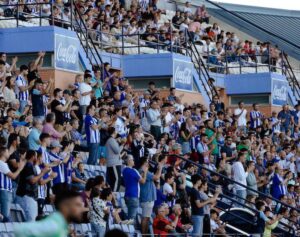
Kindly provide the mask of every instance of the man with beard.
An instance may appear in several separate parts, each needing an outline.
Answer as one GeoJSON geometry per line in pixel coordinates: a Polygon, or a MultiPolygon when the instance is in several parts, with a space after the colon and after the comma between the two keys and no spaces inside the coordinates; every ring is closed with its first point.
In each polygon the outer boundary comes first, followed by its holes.
{"type": "Polygon", "coordinates": [[[63,237],[68,236],[69,232],[68,225],[72,223],[80,223],[82,218],[83,208],[83,203],[81,198],[80,193],[73,190],[66,190],[55,197],[55,208],[57,211],[49,216],[43,220],[35,222],[21,224],[16,226],[14,230],[16,237],[63,237]]]}

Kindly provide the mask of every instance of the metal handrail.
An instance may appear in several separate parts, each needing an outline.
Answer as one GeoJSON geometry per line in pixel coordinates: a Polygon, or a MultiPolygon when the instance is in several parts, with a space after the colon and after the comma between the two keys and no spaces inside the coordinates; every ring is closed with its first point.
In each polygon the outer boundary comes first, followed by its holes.
{"type": "Polygon", "coordinates": [[[268,33],[268,34],[278,38],[281,40],[285,41],[285,42],[290,44],[299,49],[300,49],[300,46],[295,44],[288,40],[280,36],[269,31],[262,27],[261,27],[254,23],[239,15],[238,14],[223,7],[219,4],[210,0],[204,0],[207,2],[215,6],[232,15],[238,18],[251,25],[264,32],[268,33]]]}
{"type": "Polygon", "coordinates": [[[172,156],[176,157],[186,162],[188,162],[196,166],[201,169],[203,169],[209,172],[225,179],[230,182],[238,185],[248,190],[258,194],[260,196],[262,196],[268,198],[272,200],[278,204],[280,204],[288,208],[296,210],[298,212],[300,212],[300,209],[297,208],[289,205],[289,204],[284,203],[279,200],[268,195],[257,190],[251,188],[241,183],[227,177],[217,172],[213,171],[202,165],[190,160],[183,157],[179,155],[172,154],[172,156]]]}

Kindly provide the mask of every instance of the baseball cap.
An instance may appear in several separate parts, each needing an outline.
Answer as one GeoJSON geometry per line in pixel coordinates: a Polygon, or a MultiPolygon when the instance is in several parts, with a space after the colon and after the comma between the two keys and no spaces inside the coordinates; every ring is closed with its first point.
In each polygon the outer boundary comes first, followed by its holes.
{"type": "Polygon", "coordinates": [[[61,147],[60,148],[63,146],[58,142],[60,141],[54,140],[53,140],[50,145],[51,148],[61,147]]]}

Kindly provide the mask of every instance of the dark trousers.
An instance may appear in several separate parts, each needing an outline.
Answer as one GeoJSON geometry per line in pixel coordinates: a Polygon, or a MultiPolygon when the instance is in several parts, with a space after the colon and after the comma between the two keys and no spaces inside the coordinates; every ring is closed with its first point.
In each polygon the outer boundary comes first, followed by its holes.
{"type": "Polygon", "coordinates": [[[110,186],[113,192],[118,192],[120,188],[121,182],[121,167],[119,164],[118,166],[108,167],[107,169],[106,178],[107,182],[110,186]]]}
{"type": "Polygon", "coordinates": [[[156,141],[160,141],[159,140],[161,136],[161,128],[162,127],[158,126],[151,125],[150,130],[151,133],[154,137],[156,141]]]}
{"type": "Polygon", "coordinates": [[[43,216],[44,212],[43,209],[45,205],[45,199],[43,199],[39,198],[38,200],[37,198],[38,208],[38,216],[43,216]]]}

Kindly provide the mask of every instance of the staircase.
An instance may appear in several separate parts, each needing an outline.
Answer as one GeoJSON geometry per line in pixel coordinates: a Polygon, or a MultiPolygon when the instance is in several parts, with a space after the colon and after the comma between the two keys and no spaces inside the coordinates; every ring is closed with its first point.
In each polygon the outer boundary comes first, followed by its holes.
{"type": "MultiPolygon", "coordinates": [[[[195,81],[199,81],[201,85],[200,90],[201,94],[204,96],[205,100],[211,102],[213,97],[218,94],[218,92],[213,82],[214,82],[212,78],[211,78],[204,62],[194,42],[190,40],[186,40],[187,44],[186,48],[187,52],[187,54],[191,59],[194,65],[195,71],[194,78],[198,77],[198,80],[195,81]]],[[[191,37],[187,31],[187,34],[188,38],[192,38],[191,37]]]]}
{"type": "MultiPolygon", "coordinates": [[[[83,19],[79,10],[74,2],[72,2],[72,6],[73,10],[71,10],[72,17],[71,18],[73,22],[71,26],[73,31],[75,31],[77,35],[83,50],[90,64],[90,65],[99,67],[99,68],[103,65],[103,61],[95,43],[94,43],[89,31],[83,19]]],[[[104,66],[101,70],[105,70],[104,66]]]]}

